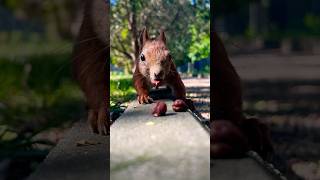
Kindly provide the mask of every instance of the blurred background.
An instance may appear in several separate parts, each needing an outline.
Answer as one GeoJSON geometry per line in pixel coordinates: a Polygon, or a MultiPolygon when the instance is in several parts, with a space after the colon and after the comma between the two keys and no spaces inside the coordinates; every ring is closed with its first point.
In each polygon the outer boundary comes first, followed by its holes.
{"type": "MultiPolygon", "coordinates": [[[[320,144],[320,59],[320,1],[316,0],[215,0],[213,4],[215,16],[215,28],[222,37],[231,56],[232,61],[243,80],[245,113],[249,116],[257,116],[270,125],[272,137],[276,147],[276,156],[273,163],[291,179],[320,179],[320,144]]],[[[78,31],[82,17],[83,5],[76,0],[1,0],[0,6],[0,179],[22,179],[32,172],[75,120],[79,120],[85,113],[83,96],[77,85],[73,82],[70,71],[70,60],[73,40],[78,31]]],[[[134,97],[134,91],[131,85],[131,76],[136,50],[136,38],[143,26],[147,26],[151,35],[157,35],[160,26],[165,29],[171,52],[188,89],[188,96],[196,100],[196,105],[204,117],[209,119],[209,75],[210,69],[208,57],[210,53],[209,17],[210,3],[204,0],[126,0],[120,1],[112,0],[111,39],[111,78],[112,108],[116,108],[134,97]]]]}
{"type": "Polygon", "coordinates": [[[174,1],[168,0],[111,0],[111,7],[111,49],[110,75],[111,79],[111,104],[112,118],[114,119],[119,116],[118,112],[125,103],[135,98],[135,92],[132,81],[132,75],[136,58],[139,57],[139,37],[143,28],[146,27],[151,37],[155,37],[159,35],[160,28],[164,29],[167,40],[167,44],[178,70],[183,78],[184,83],[187,87],[188,96],[194,100],[198,109],[205,118],[209,119],[210,94],[210,63],[209,59],[210,55],[210,4],[209,0],[178,0],[174,1]]]}
{"type": "MultiPolygon", "coordinates": [[[[0,159],[0,180],[17,180],[24,179],[35,170],[37,166],[62,137],[74,122],[85,116],[85,107],[84,98],[78,86],[73,80],[71,73],[71,54],[74,40],[79,30],[83,13],[83,1],[73,0],[0,0],[0,7],[0,159]]],[[[205,117],[209,119],[209,79],[210,65],[209,61],[210,47],[209,19],[210,2],[205,0],[124,0],[118,1],[112,0],[111,39],[112,50],[111,65],[111,102],[112,112],[117,112],[123,104],[134,98],[135,92],[132,87],[132,71],[136,50],[136,39],[143,26],[147,26],[150,34],[157,35],[160,26],[165,29],[169,46],[179,70],[190,90],[188,96],[197,100],[197,105],[205,117]]]]}
{"type": "Polygon", "coordinates": [[[85,114],[84,100],[81,92],[73,80],[70,72],[71,54],[73,40],[78,31],[82,17],[82,2],[75,0],[0,0],[0,7],[0,127],[0,179],[23,179],[31,173],[63,135],[63,132],[70,127],[74,120],[79,120],[85,114]]]}
{"type": "Polygon", "coordinates": [[[245,113],[249,116],[257,116],[271,127],[271,133],[275,148],[276,155],[272,162],[290,179],[320,179],[320,71],[320,0],[308,0],[302,1],[294,0],[216,0],[212,3],[214,8],[215,29],[222,38],[231,57],[231,60],[243,81],[244,103],[245,113]]]}

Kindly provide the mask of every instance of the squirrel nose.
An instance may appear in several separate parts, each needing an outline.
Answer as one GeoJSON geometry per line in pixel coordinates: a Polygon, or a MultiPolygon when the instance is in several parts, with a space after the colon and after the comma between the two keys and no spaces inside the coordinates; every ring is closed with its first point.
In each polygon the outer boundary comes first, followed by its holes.
{"type": "Polygon", "coordinates": [[[158,73],[154,73],[155,78],[157,79],[161,79],[162,77],[163,72],[161,71],[158,73]]]}

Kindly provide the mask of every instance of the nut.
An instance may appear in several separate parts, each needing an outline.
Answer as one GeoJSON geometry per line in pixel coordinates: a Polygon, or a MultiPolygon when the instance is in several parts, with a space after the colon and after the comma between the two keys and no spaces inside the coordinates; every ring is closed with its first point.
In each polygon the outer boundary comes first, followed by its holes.
{"type": "Polygon", "coordinates": [[[153,108],[152,114],[154,114],[152,115],[156,117],[160,116],[164,116],[165,115],[167,110],[167,106],[164,102],[160,101],[159,101],[157,102],[156,103],[156,104],[153,108]]]}
{"type": "Polygon", "coordinates": [[[183,112],[187,111],[188,107],[186,103],[184,103],[186,102],[180,99],[178,99],[174,101],[172,105],[172,109],[176,112],[183,112]]]}

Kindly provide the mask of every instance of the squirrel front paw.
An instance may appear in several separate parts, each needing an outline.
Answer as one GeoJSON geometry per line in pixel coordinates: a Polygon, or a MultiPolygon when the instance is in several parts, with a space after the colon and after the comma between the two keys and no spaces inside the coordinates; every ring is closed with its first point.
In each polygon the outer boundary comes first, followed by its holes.
{"type": "Polygon", "coordinates": [[[138,99],[139,104],[149,104],[153,103],[153,99],[147,94],[140,94],[142,95],[138,95],[137,99],[138,99]]]}
{"type": "Polygon", "coordinates": [[[88,112],[88,122],[89,122],[92,129],[94,133],[102,135],[109,135],[109,128],[111,123],[110,122],[108,117],[106,108],[102,107],[104,108],[96,109],[98,110],[92,109],[91,108],[88,112]]]}
{"type": "Polygon", "coordinates": [[[249,149],[248,139],[239,127],[234,124],[230,121],[226,120],[215,120],[210,123],[211,131],[210,132],[211,147],[210,145],[211,158],[230,158],[241,157],[245,155],[245,154],[249,149]]]}

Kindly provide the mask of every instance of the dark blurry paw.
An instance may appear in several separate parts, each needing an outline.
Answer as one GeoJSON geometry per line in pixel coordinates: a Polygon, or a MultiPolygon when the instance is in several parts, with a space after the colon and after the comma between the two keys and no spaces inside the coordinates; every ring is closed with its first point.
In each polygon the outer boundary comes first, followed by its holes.
{"type": "Polygon", "coordinates": [[[109,117],[107,114],[107,112],[106,108],[101,108],[98,110],[94,110],[90,109],[88,112],[88,122],[89,122],[93,132],[97,134],[104,135],[109,135],[110,122],[109,117]]]}
{"type": "Polygon", "coordinates": [[[211,137],[210,135],[211,143],[210,151],[211,153],[211,158],[231,158],[244,156],[245,154],[248,150],[248,142],[247,138],[243,133],[240,128],[235,125],[231,122],[227,120],[216,120],[210,123],[211,131],[211,137]]]}
{"type": "Polygon", "coordinates": [[[241,128],[244,133],[248,138],[249,143],[250,145],[250,149],[258,153],[263,159],[267,159],[272,158],[272,156],[274,152],[273,146],[271,140],[268,126],[257,119],[253,118],[251,118],[243,121],[241,125],[241,128]]]}
{"type": "Polygon", "coordinates": [[[137,99],[138,99],[139,104],[148,104],[153,103],[153,99],[147,94],[140,94],[142,95],[138,95],[137,99]]]}

